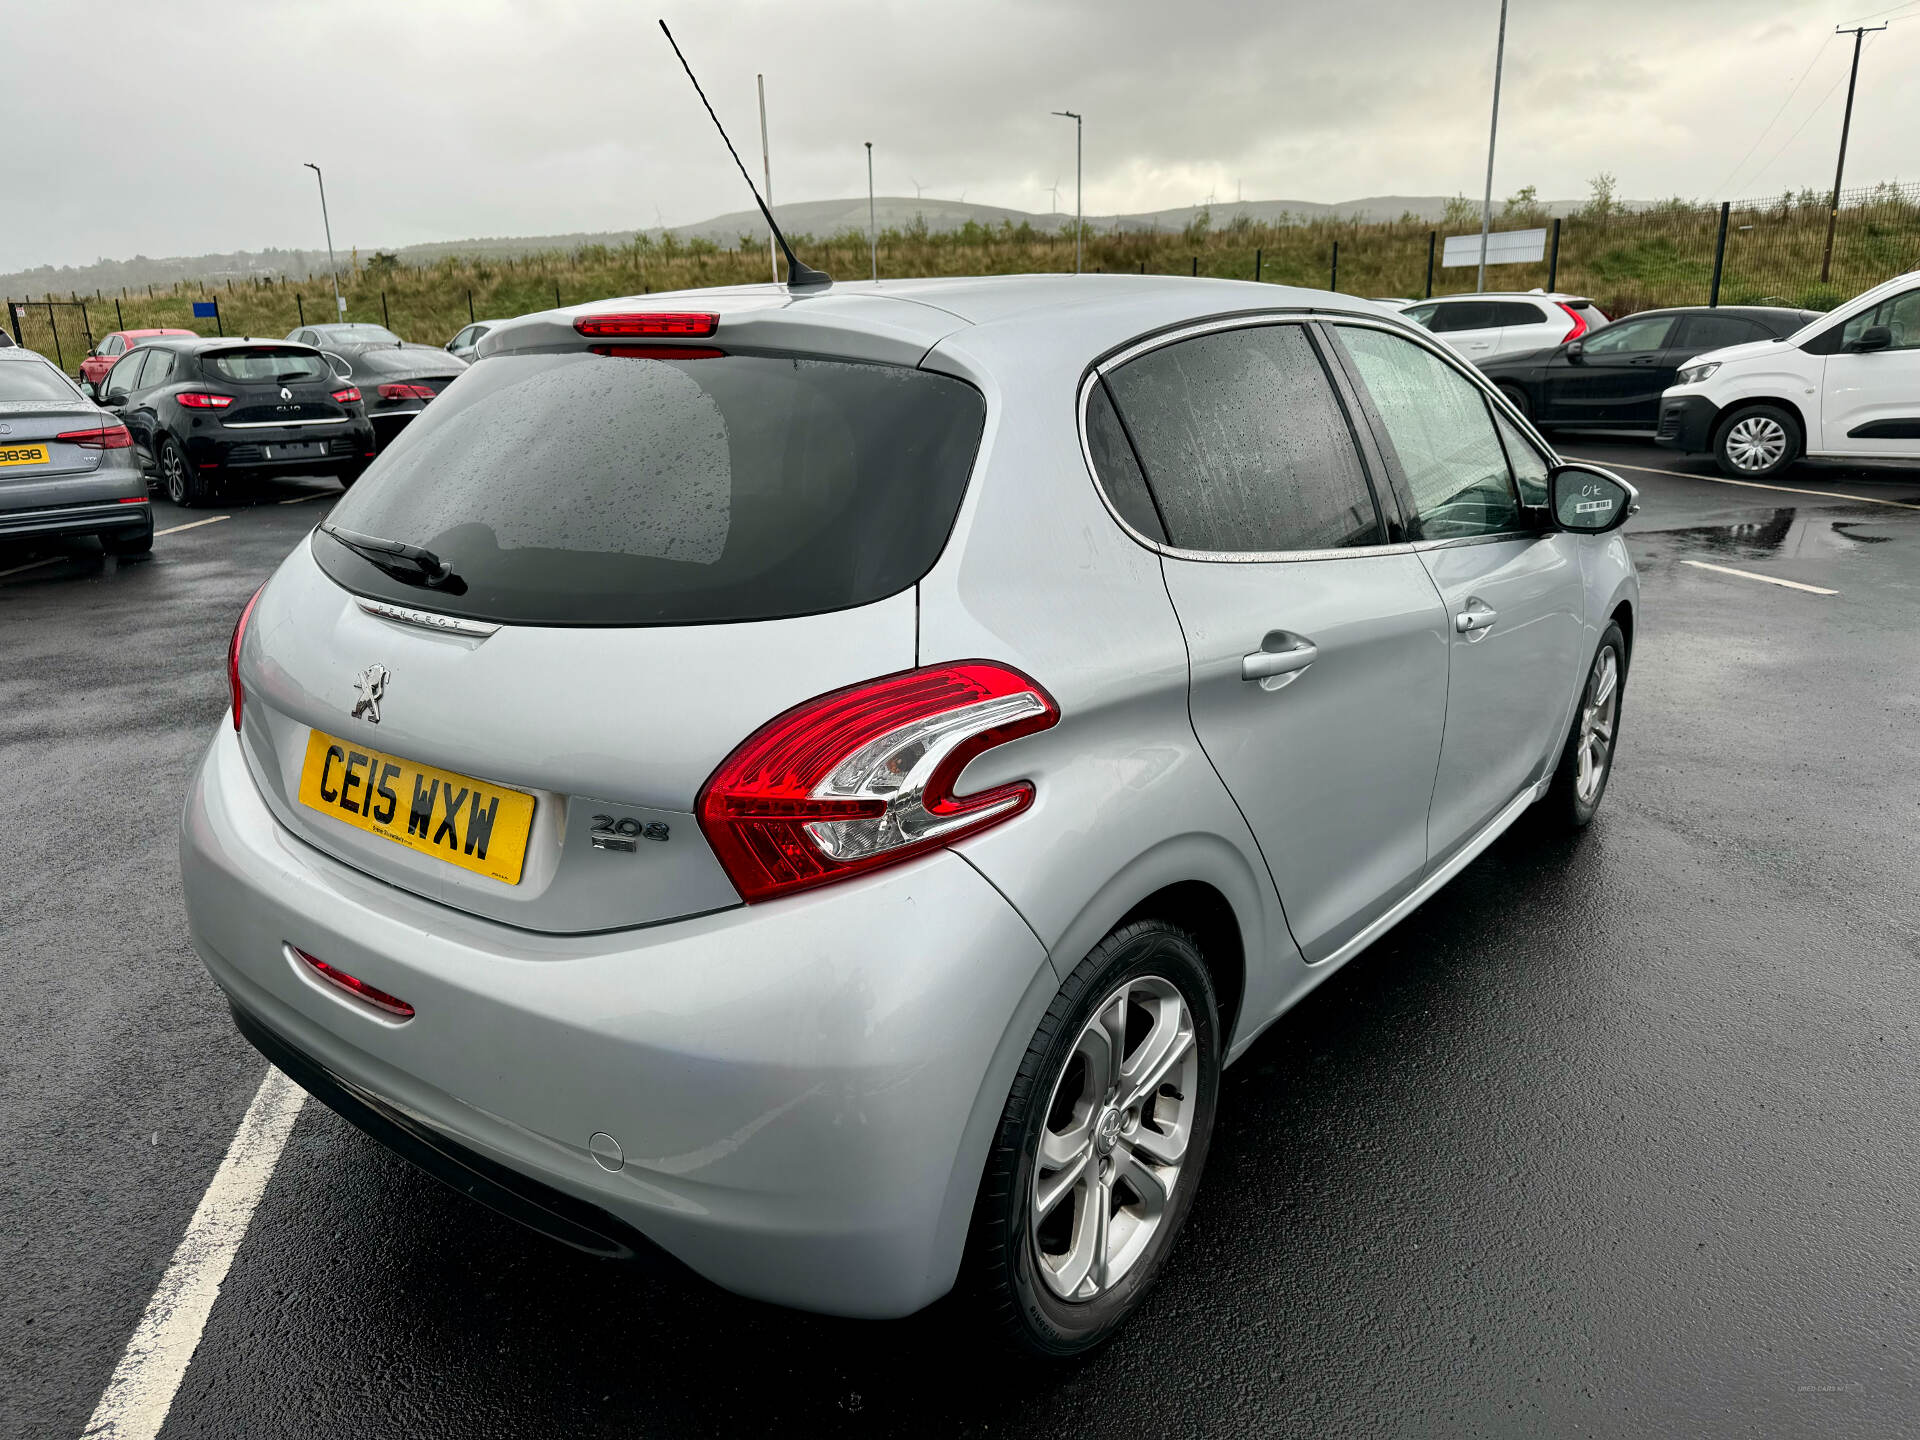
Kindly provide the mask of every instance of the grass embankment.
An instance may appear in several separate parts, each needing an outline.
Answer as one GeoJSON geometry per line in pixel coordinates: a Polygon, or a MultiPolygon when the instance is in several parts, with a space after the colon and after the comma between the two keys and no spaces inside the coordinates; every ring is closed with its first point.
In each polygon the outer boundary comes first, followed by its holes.
{"type": "MultiPolygon", "coordinates": [[[[769,277],[765,240],[743,235],[735,248],[655,240],[505,261],[450,257],[416,268],[379,255],[342,268],[341,282],[349,320],[383,322],[410,340],[441,344],[472,319],[500,318],[604,297],[760,281],[769,277]]],[[[1464,214],[1435,226],[1425,222],[1193,225],[1184,231],[1088,234],[1084,265],[1090,271],[1181,274],[1325,287],[1334,281],[1334,246],[1338,245],[1337,288],[1353,295],[1418,297],[1425,293],[1429,236],[1473,229],[1464,214]]],[[[1920,204],[1892,192],[1842,211],[1831,279],[1819,282],[1827,207],[1812,195],[1732,210],[1720,302],[1775,303],[1827,308],[1904,269],[1920,268],[1920,204]]],[[[1719,207],[1673,203],[1645,213],[1576,216],[1564,222],[1556,283],[1561,290],[1590,295],[1615,316],[1656,305],[1706,303],[1711,281],[1719,207]]],[[[83,298],[95,337],[114,329],[177,324],[211,334],[214,322],[191,317],[194,299],[218,299],[224,333],[282,336],[302,322],[333,318],[332,287],[325,276],[296,282],[236,281],[83,298]]],[[[998,274],[1071,270],[1072,237],[971,225],[955,233],[887,232],[880,240],[881,277],[998,274]]],[[[852,233],[826,238],[797,237],[796,245],[808,262],[846,280],[870,273],[866,237],[852,233]]],[[[1548,284],[1548,265],[1500,266],[1489,287],[1520,290],[1548,284]]],[[[77,315],[59,311],[61,357],[72,371],[85,347],[77,315]]],[[[1433,294],[1471,289],[1474,271],[1435,267],[1433,294]]],[[[30,311],[22,331],[27,343],[52,354],[44,311],[30,311]]],[[[1538,211],[1509,203],[1497,229],[1547,223],[1538,211]]]]}

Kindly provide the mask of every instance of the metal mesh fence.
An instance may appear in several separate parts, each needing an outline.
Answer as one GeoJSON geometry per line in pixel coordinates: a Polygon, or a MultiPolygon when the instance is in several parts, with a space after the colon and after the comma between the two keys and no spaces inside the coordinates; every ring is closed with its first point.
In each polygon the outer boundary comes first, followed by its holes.
{"type": "Polygon", "coordinates": [[[77,375],[81,361],[92,347],[94,336],[91,316],[83,302],[47,301],[8,301],[8,325],[19,344],[37,351],[53,361],[69,374],[77,375]]]}

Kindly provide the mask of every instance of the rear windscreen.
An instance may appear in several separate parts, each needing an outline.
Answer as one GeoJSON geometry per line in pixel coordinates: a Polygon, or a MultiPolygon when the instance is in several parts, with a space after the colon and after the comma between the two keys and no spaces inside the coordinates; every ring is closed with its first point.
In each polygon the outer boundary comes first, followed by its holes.
{"type": "Polygon", "coordinates": [[[273,383],[286,384],[331,378],[331,371],[322,357],[313,351],[258,347],[244,350],[220,351],[203,357],[203,368],[215,378],[234,383],[273,383]]]}
{"type": "Polygon", "coordinates": [[[81,398],[73,385],[50,365],[26,362],[0,364],[0,401],[52,401],[70,404],[81,398]]]}
{"type": "Polygon", "coordinates": [[[984,426],[984,399],[961,380],[903,367],[814,359],[736,356],[664,360],[572,354],[500,355],[468,373],[399,437],[332,512],[330,526],[432,551],[458,579],[435,589],[406,584],[317,530],[313,554],[332,577],[355,592],[443,613],[510,623],[570,625],[687,624],[789,617],[852,607],[891,595],[919,581],[939,555],[957,512],[984,426]]]}

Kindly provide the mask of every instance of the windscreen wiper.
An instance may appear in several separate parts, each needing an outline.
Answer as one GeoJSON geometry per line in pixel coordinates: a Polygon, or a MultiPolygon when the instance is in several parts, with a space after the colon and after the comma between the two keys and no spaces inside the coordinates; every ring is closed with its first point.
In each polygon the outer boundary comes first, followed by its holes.
{"type": "Polygon", "coordinates": [[[465,593],[466,584],[447,563],[429,549],[322,524],[320,530],[342,545],[402,582],[455,594],[465,593]]]}

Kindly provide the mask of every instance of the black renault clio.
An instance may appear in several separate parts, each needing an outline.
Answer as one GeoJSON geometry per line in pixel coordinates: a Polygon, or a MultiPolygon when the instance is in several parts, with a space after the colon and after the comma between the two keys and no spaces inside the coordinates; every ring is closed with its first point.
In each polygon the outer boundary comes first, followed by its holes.
{"type": "Polygon", "coordinates": [[[273,473],[333,475],[349,486],[372,459],[376,443],[357,388],[337,378],[323,355],[313,347],[282,341],[182,337],[155,341],[125,354],[101,381],[102,403],[125,422],[141,459],[172,501],[185,507],[206,503],[218,489],[237,479],[273,473]]]}

